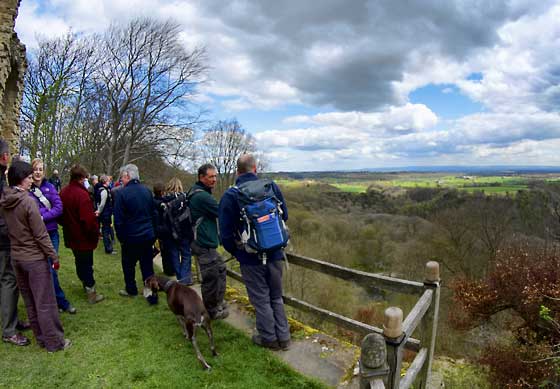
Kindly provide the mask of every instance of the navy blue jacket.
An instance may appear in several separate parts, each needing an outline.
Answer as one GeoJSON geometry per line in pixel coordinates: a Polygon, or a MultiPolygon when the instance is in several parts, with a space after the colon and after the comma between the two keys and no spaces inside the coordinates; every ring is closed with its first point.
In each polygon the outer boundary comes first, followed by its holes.
{"type": "Polygon", "coordinates": [[[99,220],[107,223],[111,223],[111,219],[113,214],[113,202],[111,190],[107,187],[100,183],[99,183],[94,186],[94,201],[95,209],[98,210],[101,202],[101,193],[103,190],[107,191],[107,199],[104,206],[102,213],[99,214],[99,220]]]}
{"type": "Polygon", "coordinates": [[[115,228],[118,239],[122,243],[138,243],[152,241],[155,239],[154,227],[155,223],[155,208],[152,194],[149,189],[142,184],[136,179],[129,182],[124,188],[120,189],[118,194],[115,199],[114,214],[115,228]]]}
{"type": "MultiPolygon", "coordinates": [[[[240,218],[240,209],[237,200],[237,191],[233,188],[229,188],[222,197],[219,206],[219,219],[220,235],[222,244],[227,251],[237,258],[240,263],[246,265],[255,265],[262,264],[262,260],[254,253],[248,253],[244,250],[237,247],[236,241],[240,241],[240,234],[243,229],[243,222],[240,218]]],[[[288,221],[288,211],[282,194],[277,185],[273,181],[272,186],[278,199],[282,202],[283,220],[288,221]]],[[[236,181],[236,185],[240,185],[244,182],[258,180],[257,174],[252,173],[246,173],[238,177],[236,181]]],[[[267,252],[267,261],[283,260],[283,250],[279,249],[271,252],[267,252]]]]}

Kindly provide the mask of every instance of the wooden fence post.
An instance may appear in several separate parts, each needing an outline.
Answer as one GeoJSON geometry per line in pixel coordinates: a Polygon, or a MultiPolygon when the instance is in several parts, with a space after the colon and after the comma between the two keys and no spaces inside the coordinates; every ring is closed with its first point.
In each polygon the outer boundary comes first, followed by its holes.
{"type": "Polygon", "coordinates": [[[385,310],[385,320],[383,328],[383,336],[384,334],[387,350],[387,360],[389,367],[389,373],[387,381],[387,389],[397,389],[399,386],[401,375],[402,355],[405,342],[403,341],[405,337],[402,330],[403,314],[402,310],[397,307],[390,307],[385,310]]]}
{"type": "Polygon", "coordinates": [[[426,264],[426,272],[424,284],[425,288],[433,290],[432,301],[430,307],[426,313],[423,322],[423,335],[421,341],[428,350],[428,355],[417,381],[419,388],[423,389],[427,388],[430,380],[436,340],[439,310],[440,292],[440,275],[439,262],[431,261],[426,264]]]}
{"type": "Polygon", "coordinates": [[[381,334],[374,333],[370,333],[363,338],[361,346],[361,354],[359,363],[360,373],[360,389],[385,389],[384,381],[389,373],[389,368],[387,362],[387,353],[385,339],[381,334]]]}

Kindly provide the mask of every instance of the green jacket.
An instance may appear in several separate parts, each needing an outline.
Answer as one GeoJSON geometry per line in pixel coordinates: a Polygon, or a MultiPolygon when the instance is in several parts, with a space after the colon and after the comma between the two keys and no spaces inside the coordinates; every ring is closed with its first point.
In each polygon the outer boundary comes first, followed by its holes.
{"type": "Polygon", "coordinates": [[[196,231],[196,243],[201,246],[207,248],[217,248],[219,244],[219,240],[217,223],[218,213],[218,204],[215,198],[212,196],[210,188],[206,187],[200,182],[196,182],[191,189],[191,192],[197,189],[202,190],[194,194],[190,199],[190,204],[191,214],[193,222],[198,224],[196,231]]]}

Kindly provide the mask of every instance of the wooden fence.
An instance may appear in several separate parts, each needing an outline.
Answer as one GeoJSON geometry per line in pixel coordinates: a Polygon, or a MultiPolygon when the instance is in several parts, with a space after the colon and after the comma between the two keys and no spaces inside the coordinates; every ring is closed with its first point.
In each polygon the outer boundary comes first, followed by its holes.
{"type": "MultiPolygon", "coordinates": [[[[402,310],[397,307],[386,308],[383,329],[357,321],[290,296],[283,296],[285,304],[318,316],[341,327],[363,335],[360,362],[360,372],[361,388],[373,388],[406,389],[415,384],[415,388],[426,388],[430,377],[436,339],[440,292],[439,263],[430,261],[426,265],[425,282],[415,282],[351,269],[315,259],[288,253],[288,261],[293,264],[358,284],[364,287],[374,287],[395,292],[419,296],[418,301],[404,320],[402,310]],[[408,368],[405,375],[401,377],[402,357],[404,348],[416,352],[416,356],[408,368]],[[420,325],[423,330],[420,339],[411,337],[420,325]]],[[[243,283],[241,275],[228,268],[228,275],[243,283]]]]}

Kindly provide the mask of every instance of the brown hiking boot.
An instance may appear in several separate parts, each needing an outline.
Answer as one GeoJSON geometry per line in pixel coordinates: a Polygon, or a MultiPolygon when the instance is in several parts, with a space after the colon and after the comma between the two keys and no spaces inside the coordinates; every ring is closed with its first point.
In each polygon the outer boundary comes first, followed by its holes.
{"type": "Polygon", "coordinates": [[[88,301],[91,304],[95,304],[103,300],[104,300],[104,296],[96,293],[95,287],[85,287],[87,295],[88,301]]]}

